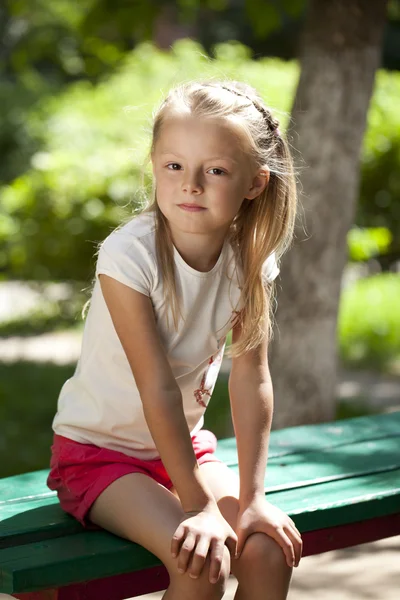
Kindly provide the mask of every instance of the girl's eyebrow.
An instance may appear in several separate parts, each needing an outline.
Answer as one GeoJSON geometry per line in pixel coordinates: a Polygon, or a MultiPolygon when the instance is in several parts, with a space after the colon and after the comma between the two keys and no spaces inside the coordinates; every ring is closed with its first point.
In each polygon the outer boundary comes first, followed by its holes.
{"type": "MultiPolygon", "coordinates": [[[[206,162],[214,160],[225,160],[238,164],[238,161],[231,157],[215,156],[211,156],[213,157],[209,157],[204,161],[206,162]]],[[[173,151],[165,151],[161,153],[161,156],[168,155],[173,155],[179,158],[185,158],[173,151]]]]}

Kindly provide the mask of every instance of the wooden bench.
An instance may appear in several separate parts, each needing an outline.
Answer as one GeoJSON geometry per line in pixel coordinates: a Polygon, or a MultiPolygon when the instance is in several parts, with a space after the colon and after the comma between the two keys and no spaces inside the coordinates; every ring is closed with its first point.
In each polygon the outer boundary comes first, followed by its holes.
{"type": "MultiPolygon", "coordinates": [[[[265,492],[268,499],[291,516],[302,533],[304,544],[303,556],[311,555],[390,537],[400,533],[400,412],[284,429],[271,432],[265,492]]],[[[157,558],[141,547],[103,531],[86,531],[72,518],[62,512],[56,497],[45,485],[47,470],[0,479],[0,591],[24,600],[119,600],[167,588],[168,582],[166,571],[157,558]]],[[[235,439],[219,441],[217,454],[234,470],[238,469],[235,439]]]]}

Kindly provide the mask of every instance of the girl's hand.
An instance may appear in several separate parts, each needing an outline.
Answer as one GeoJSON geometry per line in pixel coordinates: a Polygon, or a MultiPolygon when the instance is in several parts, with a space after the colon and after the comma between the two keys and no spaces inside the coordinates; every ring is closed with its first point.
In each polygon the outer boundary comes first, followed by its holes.
{"type": "Polygon", "coordinates": [[[261,532],[271,537],[282,547],[287,563],[291,567],[297,567],[301,559],[303,545],[301,535],[292,519],[280,509],[266,501],[264,497],[259,497],[239,510],[237,525],[238,542],[236,558],[238,558],[243,549],[247,537],[253,533],[257,532],[261,532]]]}
{"type": "Polygon", "coordinates": [[[210,583],[216,583],[219,579],[225,543],[233,556],[235,555],[237,540],[236,534],[216,507],[204,509],[202,512],[185,513],[185,517],[178,527],[173,536],[171,544],[171,554],[178,559],[178,572],[186,573],[191,556],[192,560],[189,570],[189,577],[196,578],[201,574],[209,551],[211,559],[209,577],[210,583]]]}

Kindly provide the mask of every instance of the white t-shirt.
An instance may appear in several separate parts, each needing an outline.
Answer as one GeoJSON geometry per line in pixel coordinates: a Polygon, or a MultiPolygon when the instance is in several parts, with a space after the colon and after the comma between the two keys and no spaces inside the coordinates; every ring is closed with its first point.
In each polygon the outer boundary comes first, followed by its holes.
{"type": "MultiPolygon", "coordinates": [[[[151,298],[160,337],[173,373],[181,391],[185,416],[192,435],[202,427],[204,413],[214,388],[222,360],[227,333],[231,330],[238,310],[240,292],[232,247],[226,240],[215,266],[208,272],[199,272],[188,265],[174,246],[177,289],[182,299],[182,310],[185,320],[180,319],[178,331],[174,331],[171,313],[167,330],[165,300],[160,269],[157,263],[154,214],[142,213],[119,229],[112,232],[101,245],[96,266],[96,278],[84,329],[81,353],[75,372],[63,385],[58,400],[58,409],[52,426],[56,433],[82,443],[89,443],[147,460],[160,457],[144,416],[142,404],[127,357],[114,327],[102,293],[98,275],[106,274],[151,298]]],[[[264,263],[262,276],[271,281],[280,273],[273,254],[264,263]]]]}

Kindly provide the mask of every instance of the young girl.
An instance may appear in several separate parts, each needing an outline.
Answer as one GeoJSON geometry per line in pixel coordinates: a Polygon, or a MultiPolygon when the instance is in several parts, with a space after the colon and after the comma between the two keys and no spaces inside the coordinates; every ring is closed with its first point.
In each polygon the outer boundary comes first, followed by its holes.
{"type": "Polygon", "coordinates": [[[88,527],[98,526],[142,545],[160,558],[170,574],[170,584],[163,598],[169,600],[210,600],[222,597],[230,570],[239,581],[236,600],[280,600],[286,598],[293,567],[298,565],[302,550],[301,536],[292,519],[264,498],[264,480],[273,407],[273,394],[267,359],[267,345],[270,338],[273,282],[279,271],[277,261],[291,241],[296,209],[295,183],[290,153],[276,121],[253,88],[240,82],[212,81],[184,84],[171,91],[155,115],[151,153],[154,181],[152,202],[140,213],[109,235],[98,251],[95,282],[85,326],[81,355],[74,376],[63,385],[53,426],[55,432],[48,486],[57,491],[62,508],[88,527]],[[222,359],[227,333],[232,330],[232,366],[229,381],[231,409],[237,443],[240,478],[215,457],[216,437],[202,428],[204,413],[211,397],[222,359]]]}

